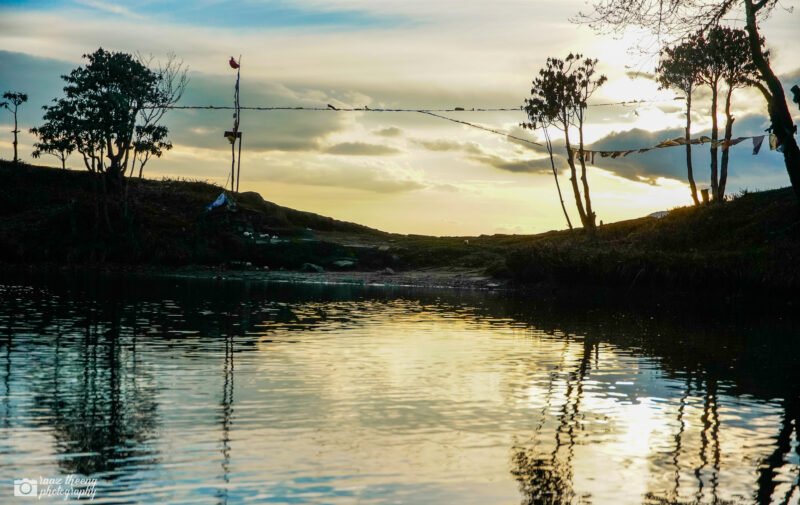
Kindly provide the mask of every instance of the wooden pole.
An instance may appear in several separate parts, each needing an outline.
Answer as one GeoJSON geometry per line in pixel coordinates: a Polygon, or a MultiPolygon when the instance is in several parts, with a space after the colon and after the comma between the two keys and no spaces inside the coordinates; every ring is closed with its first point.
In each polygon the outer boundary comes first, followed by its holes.
{"type": "Polygon", "coordinates": [[[240,192],[239,191],[240,174],[241,160],[242,136],[242,132],[238,132],[238,142],[239,148],[238,146],[237,166],[236,189],[236,193],[240,192]]]}
{"type": "Polygon", "coordinates": [[[237,70],[236,102],[237,123],[237,135],[239,147],[238,148],[237,164],[236,183],[235,193],[239,193],[239,185],[241,161],[241,156],[242,134],[238,130],[238,126],[241,120],[240,93],[240,80],[241,58],[242,60],[241,53],[238,61],[239,67],[237,70]]]}
{"type": "MultiPolygon", "coordinates": [[[[232,143],[231,141],[232,155],[231,180],[231,185],[232,183],[231,189],[233,193],[235,190],[235,181],[234,177],[235,173],[234,171],[236,158],[235,155],[235,141],[236,143],[235,136],[233,141],[232,143]]],[[[235,135],[235,131],[234,134],[235,135]]]]}

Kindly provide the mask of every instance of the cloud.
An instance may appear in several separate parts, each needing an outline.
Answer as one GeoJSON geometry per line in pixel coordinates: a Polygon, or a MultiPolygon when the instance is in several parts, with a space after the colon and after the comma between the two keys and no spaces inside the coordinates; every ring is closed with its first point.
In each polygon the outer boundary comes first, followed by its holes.
{"type": "MultiPolygon", "coordinates": [[[[524,142],[507,136],[508,141],[527,150],[539,153],[546,154],[547,150],[543,142],[533,144],[529,142],[524,142]]],[[[530,138],[530,130],[526,130],[519,126],[515,126],[508,131],[509,134],[520,138],[530,138]]],[[[559,133],[555,128],[550,128],[551,135],[554,145],[558,142],[557,138],[559,133]]]]}
{"type": "MultiPolygon", "coordinates": [[[[515,159],[508,159],[502,156],[484,151],[479,144],[472,142],[462,142],[443,139],[430,140],[414,139],[413,143],[433,152],[459,152],[468,154],[467,159],[501,170],[514,173],[550,173],[551,167],[549,158],[515,159]]],[[[531,145],[509,139],[512,142],[527,146],[531,145]]],[[[556,155],[557,162],[566,161],[556,155]]]]}
{"type": "MultiPolygon", "coordinates": [[[[261,151],[316,151],[327,136],[346,128],[350,119],[340,114],[314,113],[296,113],[289,111],[244,111],[242,116],[243,144],[246,149],[261,151]]],[[[63,95],[64,82],[60,77],[78,65],[52,59],[40,58],[25,54],[0,51],[0,88],[24,91],[29,94],[29,100],[20,110],[20,123],[24,129],[41,123],[42,113],[41,106],[50,103],[52,99],[63,95]]],[[[194,147],[225,149],[228,145],[222,135],[232,124],[232,111],[210,110],[176,110],[168,112],[164,120],[174,144],[194,147]]],[[[335,94],[306,87],[292,87],[251,79],[248,86],[242,89],[243,104],[277,104],[316,105],[327,100],[334,101],[335,94]]],[[[234,77],[221,77],[190,71],[190,81],[179,105],[215,105],[232,103],[234,77]]]]}
{"type": "MultiPolygon", "coordinates": [[[[595,158],[596,165],[617,175],[632,180],[654,183],[661,177],[685,181],[687,177],[686,155],[685,146],[651,150],[645,153],[633,153],[627,157],[613,158],[595,158]]],[[[759,156],[752,156],[752,143],[748,141],[730,148],[729,177],[731,191],[741,187],[758,187],[762,188],[779,186],[785,177],[785,170],[782,157],[763,148],[759,156]]],[[[683,136],[683,130],[677,128],[649,132],[641,129],[634,129],[622,132],[613,132],[587,147],[594,150],[624,150],[651,147],[664,140],[683,136]]],[[[707,186],[710,162],[710,146],[706,144],[692,147],[692,156],[695,179],[700,186],[707,186]]],[[[736,120],[734,124],[734,137],[758,135],[764,134],[764,128],[769,124],[765,116],[749,115],[736,120]]],[[[711,135],[709,131],[692,132],[694,137],[711,135]]]]}
{"type": "Polygon", "coordinates": [[[790,88],[794,85],[800,83],[800,67],[799,67],[791,71],[785,73],[779,76],[780,79],[784,84],[787,88],[790,88]]]}
{"type": "Polygon", "coordinates": [[[550,158],[539,158],[529,159],[509,160],[497,155],[489,154],[478,155],[470,156],[470,159],[487,165],[497,169],[515,173],[527,173],[536,174],[551,173],[550,158]]]}
{"type": "Polygon", "coordinates": [[[422,147],[430,151],[439,152],[456,151],[463,152],[475,155],[480,155],[485,154],[479,145],[473,142],[461,142],[444,139],[430,140],[417,139],[412,141],[413,143],[422,147]]]}
{"type": "Polygon", "coordinates": [[[345,188],[387,194],[413,191],[428,188],[427,184],[416,176],[394,166],[355,163],[331,164],[323,164],[317,161],[309,160],[300,161],[268,159],[263,163],[264,169],[258,171],[257,180],[276,181],[293,184],[345,188]]]}
{"type": "Polygon", "coordinates": [[[64,83],[59,77],[69,72],[73,66],[65,62],[51,59],[34,57],[24,54],[5,51],[0,50],[0,91],[11,90],[26,92],[29,98],[27,103],[20,108],[19,120],[21,124],[27,125],[39,124],[42,116],[41,106],[49,103],[54,98],[63,94],[62,90],[64,83]]]}
{"type": "Polygon", "coordinates": [[[656,80],[656,75],[652,73],[640,71],[628,71],[624,74],[631,79],[644,79],[654,81],[656,80]]]}
{"type": "Polygon", "coordinates": [[[374,135],[385,137],[397,137],[402,136],[403,130],[399,128],[395,127],[385,127],[374,131],[373,132],[374,135]]]}
{"type": "MultiPolygon", "coordinates": [[[[244,148],[257,151],[280,151],[295,152],[320,150],[323,142],[329,135],[347,129],[350,119],[344,115],[323,112],[265,111],[253,111],[243,110],[241,121],[244,148]]],[[[175,143],[187,146],[224,149],[228,144],[223,138],[223,132],[232,126],[232,110],[175,110],[168,113],[165,119],[175,143]]],[[[319,102],[334,101],[330,93],[309,88],[293,87],[251,79],[248,86],[242,88],[242,104],[290,104],[300,106],[318,106],[319,102]]],[[[188,86],[181,103],[195,105],[232,103],[234,77],[225,78],[192,71],[188,86]]]]}
{"type": "Polygon", "coordinates": [[[75,0],[77,4],[101,11],[105,13],[109,13],[135,19],[143,19],[143,16],[136,14],[126,7],[112,3],[100,0],[75,0]]]}
{"type": "Polygon", "coordinates": [[[323,153],[338,155],[363,156],[380,156],[397,154],[401,152],[397,149],[389,146],[359,142],[342,142],[323,149],[323,153]]]}

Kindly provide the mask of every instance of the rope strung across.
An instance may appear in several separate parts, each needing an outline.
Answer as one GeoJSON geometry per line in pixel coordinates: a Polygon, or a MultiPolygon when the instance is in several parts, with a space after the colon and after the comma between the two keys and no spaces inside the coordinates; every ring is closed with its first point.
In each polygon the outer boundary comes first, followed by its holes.
{"type": "MultiPolygon", "coordinates": [[[[212,105],[202,106],[192,105],[184,106],[170,105],[163,108],[178,110],[231,110],[276,111],[314,111],[337,112],[381,112],[396,113],[401,112],[423,114],[440,119],[478,129],[541,148],[543,144],[491,128],[465,121],[437,114],[439,112],[519,112],[521,107],[495,107],[473,108],[467,109],[463,107],[433,109],[419,108],[370,108],[366,106],[359,108],[349,107],[345,108],[337,107],[329,104],[325,107],[285,106],[258,106],[244,107],[216,106],[212,105]]],[[[644,148],[622,149],[609,150],[583,149],[584,156],[590,157],[594,162],[594,155],[616,158],[620,156],[642,153],[658,148],[675,147],[686,144],[685,139],[679,138],[662,142],[655,146],[644,148]]],[[[588,106],[625,106],[649,103],[662,103],[666,100],[633,100],[627,101],[591,104],[588,106]]],[[[739,137],[728,142],[719,140],[712,144],[719,146],[724,150],[745,140],[764,138],[764,135],[759,136],[739,137]]],[[[702,144],[712,142],[707,136],[689,140],[690,144],[702,144]]],[[[579,148],[573,148],[574,155],[579,156],[579,148]]],[[[676,97],[669,101],[685,99],[683,97],[676,97]]],[[[753,154],[757,154],[759,149],[755,149],[753,154]]]]}
{"type": "MultiPolygon", "coordinates": [[[[517,112],[521,111],[521,107],[493,107],[467,108],[463,107],[445,108],[384,108],[354,107],[314,106],[287,106],[261,106],[239,107],[240,110],[266,111],[324,111],[347,112],[517,112]]],[[[154,105],[146,108],[162,108],[176,110],[234,110],[236,107],[226,106],[204,105],[154,105]]],[[[603,103],[589,104],[590,107],[609,106],[626,106],[651,103],[663,103],[685,99],[681,97],[676,97],[670,100],[637,100],[603,103]]]]}
{"type": "Polygon", "coordinates": [[[537,146],[544,146],[540,143],[519,137],[475,124],[464,121],[451,118],[434,113],[430,111],[420,110],[417,112],[452,122],[461,124],[483,130],[492,133],[505,136],[505,137],[537,146]]]}
{"type": "MultiPolygon", "coordinates": [[[[346,112],[508,112],[510,111],[517,112],[521,111],[519,107],[509,108],[502,108],[498,107],[490,108],[475,108],[467,109],[460,107],[445,109],[426,109],[390,108],[370,108],[366,107],[360,108],[305,107],[297,106],[252,106],[248,107],[242,106],[240,110],[267,111],[323,111],[346,112]]],[[[186,106],[171,105],[173,106],[163,106],[167,109],[180,110],[234,110],[236,107],[211,105],[201,106],[196,105],[186,106]]],[[[154,105],[146,108],[154,108],[159,106],[154,105]]]]}

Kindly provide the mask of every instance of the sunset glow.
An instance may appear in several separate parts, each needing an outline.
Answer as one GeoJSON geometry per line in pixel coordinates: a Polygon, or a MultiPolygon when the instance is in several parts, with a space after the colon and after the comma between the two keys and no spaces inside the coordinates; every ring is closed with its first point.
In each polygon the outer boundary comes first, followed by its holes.
{"type": "MultiPolygon", "coordinates": [[[[635,51],[635,46],[653,47],[641,33],[630,33],[617,40],[568,21],[584,6],[581,1],[421,2],[338,0],[307,0],[250,2],[202,1],[195,3],[87,0],[42,2],[0,0],[0,88],[27,90],[31,99],[21,111],[20,155],[29,162],[32,142],[28,129],[41,123],[41,106],[62,93],[59,76],[81,63],[81,55],[99,47],[163,58],[171,50],[189,65],[191,82],[180,105],[230,105],[235,75],[226,63],[230,55],[242,55],[242,105],[375,108],[519,107],[529,90],[530,82],[547,57],[577,52],[600,59],[599,69],[610,79],[591,100],[597,104],[643,100],[640,104],[591,107],[585,131],[587,144],[609,142],[625,132],[628,147],[638,149],[683,132],[683,102],[673,90],[660,90],[652,78],[655,56],[635,51]]],[[[491,133],[416,113],[305,111],[273,112],[243,111],[242,191],[259,191],[266,200],[394,232],[445,235],[540,232],[565,226],[545,155],[491,133]]],[[[589,171],[598,218],[607,222],[636,217],[690,203],[681,148],[661,151],[656,165],[644,156],[599,161],[589,171]]],[[[229,111],[177,111],[165,117],[175,148],[149,166],[145,176],[208,180],[224,186],[229,168],[229,148],[221,134],[231,123],[229,111]]],[[[729,190],[774,188],[789,184],[780,155],[767,152],[754,159],[744,145],[733,149],[729,190]]],[[[764,101],[752,90],[736,94],[736,135],[758,135],[766,123],[764,101]]],[[[521,130],[522,112],[450,112],[451,117],[541,142],[541,137],[521,130]]],[[[790,48],[796,40],[796,15],[783,15],[765,23],[762,30],[771,45],[790,48]]],[[[791,52],[775,51],[772,67],[782,76],[798,74],[791,52]]],[[[707,101],[700,92],[695,98],[696,136],[709,126],[707,101]]],[[[707,186],[707,147],[696,149],[697,182],[707,186]]],[[[566,169],[559,132],[553,131],[561,171],[566,169]]],[[[0,151],[5,158],[11,148],[10,135],[1,135],[0,151]]],[[[0,131],[11,130],[8,114],[0,117],[0,131]]],[[[67,163],[75,169],[83,168],[76,155],[67,163]]]]}

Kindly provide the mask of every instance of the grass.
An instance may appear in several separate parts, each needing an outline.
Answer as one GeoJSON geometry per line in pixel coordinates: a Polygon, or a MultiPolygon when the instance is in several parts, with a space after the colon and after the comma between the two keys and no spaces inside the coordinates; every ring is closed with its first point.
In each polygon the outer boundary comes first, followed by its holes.
{"type": "Polygon", "coordinates": [[[674,209],[663,219],[645,218],[615,223],[601,227],[594,238],[566,233],[558,233],[533,239],[530,243],[510,253],[507,259],[508,272],[519,281],[534,282],[543,280],[623,285],[640,284],[647,285],[692,286],[718,288],[753,287],[792,289],[800,286],[800,210],[791,189],[777,190],[746,194],[726,204],[674,209]]]}
{"type": "Polygon", "coordinates": [[[723,205],[677,208],[661,219],[648,217],[603,225],[592,236],[581,230],[548,232],[536,235],[499,235],[472,237],[437,237],[391,234],[331,218],[278,206],[253,193],[236,194],[237,212],[203,210],[223,189],[203,181],[129,180],[127,209],[111,206],[111,226],[98,226],[94,180],[88,173],[0,162],[0,261],[11,263],[170,265],[215,265],[245,262],[277,268],[300,269],[305,262],[332,268],[335,260],[352,259],[358,269],[472,268],[519,283],[590,284],[610,286],[767,289],[790,290],[800,287],[800,208],[790,189],[744,193],[723,205]],[[267,234],[281,237],[277,244],[251,238],[267,234]]]}
{"type": "Polygon", "coordinates": [[[349,251],[334,243],[313,240],[313,230],[366,235],[381,235],[378,231],[360,225],[283,207],[265,201],[256,193],[236,194],[236,212],[224,210],[205,211],[205,206],[215,199],[223,188],[200,181],[147,180],[131,179],[127,187],[127,208],[112,204],[109,209],[110,224],[106,225],[95,185],[97,181],[87,172],[65,170],[0,162],[0,261],[18,263],[92,264],[97,262],[123,264],[174,265],[215,265],[220,263],[249,261],[260,265],[271,264],[279,267],[298,268],[305,262],[350,255],[349,251]],[[255,239],[266,234],[279,236],[287,242],[260,248],[255,239]]]}

